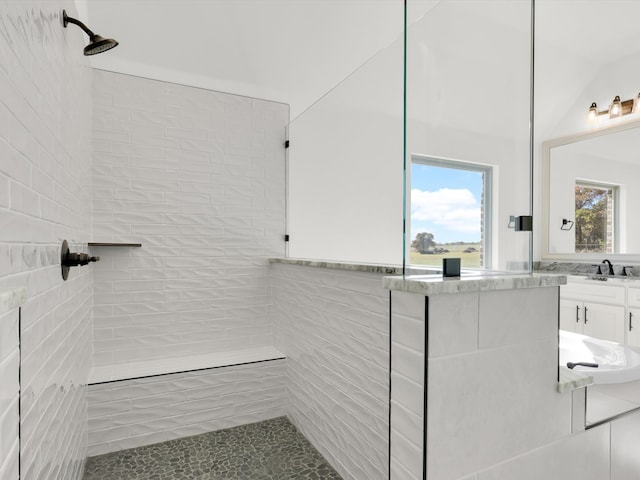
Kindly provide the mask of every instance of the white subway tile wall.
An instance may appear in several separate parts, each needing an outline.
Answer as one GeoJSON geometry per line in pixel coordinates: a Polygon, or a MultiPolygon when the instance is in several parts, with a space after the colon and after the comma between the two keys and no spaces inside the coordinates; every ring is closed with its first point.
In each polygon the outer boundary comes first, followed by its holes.
{"type": "Polygon", "coordinates": [[[0,383],[1,387],[0,392],[0,479],[13,480],[18,480],[19,445],[18,436],[19,414],[18,404],[19,400],[19,366],[18,331],[19,311],[17,308],[0,315],[0,383]]]}
{"type": "Polygon", "coordinates": [[[346,480],[383,480],[388,478],[388,418],[389,332],[389,291],[382,289],[381,275],[290,265],[272,264],[273,305],[271,315],[276,326],[275,347],[287,355],[288,416],[296,426],[346,480]]]}
{"type": "Polygon", "coordinates": [[[142,248],[92,248],[92,253],[102,256],[94,274],[94,361],[97,366],[272,345],[274,332],[266,313],[269,302],[269,257],[284,255],[285,211],[285,127],[288,121],[288,105],[102,71],[94,71],[94,100],[93,241],[143,243],[142,248]]]}
{"type": "Polygon", "coordinates": [[[285,360],[274,360],[260,363],[219,368],[186,373],[172,374],[141,379],[99,384],[89,386],[89,456],[156,443],[264,420],[285,415],[286,407],[285,360]]]}
{"type": "Polygon", "coordinates": [[[392,360],[391,393],[391,467],[390,480],[422,480],[423,461],[422,463],[424,412],[424,362],[425,322],[426,300],[424,296],[400,291],[391,291],[392,336],[391,350],[392,360]]]}
{"type": "Polygon", "coordinates": [[[74,250],[81,250],[90,237],[91,101],[91,71],[82,52],[86,40],[80,29],[63,29],[61,21],[62,9],[75,16],[74,1],[0,1],[0,164],[0,292],[24,286],[29,297],[22,309],[22,395],[21,404],[22,426],[22,447],[21,470],[23,479],[72,480],[81,478],[87,446],[86,383],[91,363],[91,324],[92,284],[91,267],[72,269],[69,281],[63,282],[60,272],[60,244],[66,238],[74,250]]]}

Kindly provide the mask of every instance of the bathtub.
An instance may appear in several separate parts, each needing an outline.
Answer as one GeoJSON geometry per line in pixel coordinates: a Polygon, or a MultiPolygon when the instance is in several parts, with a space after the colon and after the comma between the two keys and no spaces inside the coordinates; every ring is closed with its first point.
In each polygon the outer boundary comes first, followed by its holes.
{"type": "Polygon", "coordinates": [[[587,374],[593,377],[595,384],[606,384],[621,383],[640,380],[640,348],[627,346],[613,342],[598,339],[566,331],[560,329],[559,348],[560,366],[566,366],[567,362],[587,362],[600,364],[598,368],[576,366],[573,371],[587,374]]]}

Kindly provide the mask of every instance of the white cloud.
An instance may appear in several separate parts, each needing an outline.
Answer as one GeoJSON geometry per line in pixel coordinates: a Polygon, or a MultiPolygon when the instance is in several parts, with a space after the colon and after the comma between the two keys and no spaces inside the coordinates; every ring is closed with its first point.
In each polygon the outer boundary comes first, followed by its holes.
{"type": "Polygon", "coordinates": [[[443,188],[433,192],[416,189],[411,189],[411,217],[412,223],[423,222],[429,222],[437,226],[441,226],[453,232],[470,233],[480,233],[480,225],[481,205],[469,189],[455,189],[443,188]]]}

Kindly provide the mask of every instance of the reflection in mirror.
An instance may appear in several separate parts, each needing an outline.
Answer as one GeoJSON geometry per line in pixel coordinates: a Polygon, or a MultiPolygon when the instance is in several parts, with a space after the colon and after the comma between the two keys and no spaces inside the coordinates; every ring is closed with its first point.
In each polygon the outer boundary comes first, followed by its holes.
{"type": "Polygon", "coordinates": [[[582,136],[573,142],[549,148],[548,247],[551,254],[613,253],[624,254],[640,252],[640,225],[627,220],[640,205],[640,156],[636,148],[640,143],[640,126],[603,134],[599,132],[593,136],[582,136]],[[573,227],[567,229],[567,221],[573,227]]]}
{"type": "Polygon", "coordinates": [[[640,349],[635,347],[627,346],[617,343],[588,336],[565,330],[560,330],[560,365],[566,365],[578,373],[593,376],[593,385],[587,387],[586,426],[594,426],[624,413],[640,408],[640,349]]]}

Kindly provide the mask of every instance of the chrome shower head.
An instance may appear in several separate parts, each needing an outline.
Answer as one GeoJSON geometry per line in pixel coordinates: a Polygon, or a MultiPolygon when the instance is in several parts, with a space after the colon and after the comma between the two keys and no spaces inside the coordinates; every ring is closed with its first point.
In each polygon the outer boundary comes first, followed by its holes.
{"type": "Polygon", "coordinates": [[[63,10],[63,26],[66,28],[69,22],[78,26],[90,37],[90,42],[84,49],[84,55],[86,56],[98,54],[111,49],[118,45],[117,41],[113,39],[106,39],[99,35],[95,34],[83,23],[76,19],[68,16],[67,15],[65,10],[63,10]]]}

